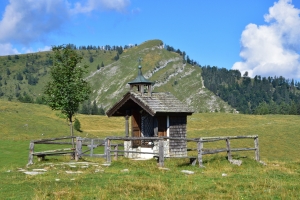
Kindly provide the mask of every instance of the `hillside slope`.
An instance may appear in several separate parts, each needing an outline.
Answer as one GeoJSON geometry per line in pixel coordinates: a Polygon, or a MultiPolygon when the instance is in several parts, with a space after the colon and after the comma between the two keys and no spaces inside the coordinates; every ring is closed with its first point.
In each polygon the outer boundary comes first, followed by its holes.
{"type": "MultiPolygon", "coordinates": [[[[175,96],[183,102],[186,103],[197,112],[224,111],[228,112],[232,110],[230,106],[204,87],[201,75],[201,68],[184,63],[182,56],[176,53],[168,51],[163,48],[161,40],[149,40],[137,46],[124,50],[117,61],[115,61],[116,51],[94,50],[78,50],[83,57],[82,64],[89,64],[88,73],[86,78],[91,84],[92,88],[91,101],[96,100],[98,106],[102,105],[105,110],[109,108],[125,94],[129,89],[127,82],[131,81],[137,76],[138,64],[138,58],[142,58],[142,69],[144,76],[155,83],[154,88],[154,92],[169,91],[175,96]],[[97,69],[103,63],[104,67],[97,69]]],[[[49,71],[52,64],[51,56],[51,52],[40,52],[42,53],[0,57],[1,95],[4,99],[16,100],[21,96],[28,95],[34,99],[39,98],[42,94],[43,88],[49,77],[49,71]]]]}

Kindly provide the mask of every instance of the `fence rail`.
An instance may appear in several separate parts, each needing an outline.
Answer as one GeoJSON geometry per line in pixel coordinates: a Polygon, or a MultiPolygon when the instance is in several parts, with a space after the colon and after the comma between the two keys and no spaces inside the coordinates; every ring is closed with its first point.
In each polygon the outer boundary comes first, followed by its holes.
{"type": "Polygon", "coordinates": [[[189,149],[192,150],[197,150],[199,156],[195,157],[180,157],[183,158],[190,158],[195,164],[198,158],[199,167],[203,167],[203,155],[219,153],[223,152],[227,152],[228,161],[232,160],[231,152],[240,151],[255,151],[255,160],[258,161],[260,160],[259,155],[259,150],[258,135],[250,135],[246,136],[236,136],[214,137],[189,138],[173,137],[108,137],[104,139],[95,139],[76,137],[65,137],[48,139],[38,140],[31,141],[29,147],[29,152],[28,165],[33,164],[33,157],[36,156],[43,158],[47,155],[59,155],[70,154],[74,155],[76,161],[83,156],[96,157],[100,157],[105,158],[107,163],[111,163],[111,158],[114,154],[115,161],[120,155],[119,153],[128,153],[149,154],[153,154],[154,157],[158,157],[158,165],[163,168],[164,164],[165,154],[164,145],[164,140],[184,140],[188,142],[197,142],[197,149],[189,149]],[[114,144],[111,142],[115,140],[129,141],[142,140],[158,141],[158,153],[146,152],[129,151],[125,150],[119,150],[118,148],[122,144],[114,144]],[[54,150],[50,150],[41,152],[34,152],[34,144],[73,144],[70,142],[56,142],[59,140],[72,139],[76,139],[76,144],[75,148],[67,148],[54,150]],[[230,140],[234,139],[254,139],[254,148],[231,148],[230,144],[230,140]],[[225,139],[226,143],[226,148],[218,149],[204,149],[204,143],[220,141],[225,139]],[[94,154],[93,149],[99,146],[104,146],[104,154],[94,154]],[[86,146],[89,148],[83,151],[81,146],[86,146]],[[86,154],[86,153],[90,151],[90,154],[86,154]]]}
{"type": "Polygon", "coordinates": [[[227,157],[229,161],[233,159],[232,158],[231,152],[236,151],[255,151],[255,159],[256,161],[260,161],[259,152],[259,145],[258,136],[256,135],[249,135],[247,136],[236,136],[216,137],[203,137],[199,139],[197,147],[198,151],[198,157],[199,167],[203,167],[203,155],[209,154],[213,154],[223,152],[227,152],[227,157]],[[232,140],[233,139],[254,139],[254,148],[231,148],[230,144],[230,140],[232,140]],[[205,143],[209,142],[213,142],[220,141],[221,140],[225,140],[226,142],[226,147],[228,148],[223,149],[219,149],[207,150],[203,148],[204,144],[205,143]]]}

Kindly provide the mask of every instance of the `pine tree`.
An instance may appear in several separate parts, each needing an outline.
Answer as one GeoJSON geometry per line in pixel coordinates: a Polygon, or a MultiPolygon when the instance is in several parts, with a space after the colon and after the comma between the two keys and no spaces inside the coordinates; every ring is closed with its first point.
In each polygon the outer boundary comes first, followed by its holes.
{"type": "Polygon", "coordinates": [[[105,115],[105,112],[101,104],[101,107],[99,109],[99,115],[105,115]]]}
{"type": "Polygon", "coordinates": [[[98,106],[96,105],[96,101],[93,101],[93,104],[91,112],[92,115],[98,115],[99,114],[98,111],[98,106]]]}
{"type": "Polygon", "coordinates": [[[115,61],[119,60],[119,54],[117,52],[117,54],[114,58],[115,61]]]}
{"type": "Polygon", "coordinates": [[[7,75],[8,77],[11,73],[8,67],[6,71],[7,75]]]}
{"type": "Polygon", "coordinates": [[[92,54],[89,59],[89,61],[91,64],[94,60],[92,54]]]}

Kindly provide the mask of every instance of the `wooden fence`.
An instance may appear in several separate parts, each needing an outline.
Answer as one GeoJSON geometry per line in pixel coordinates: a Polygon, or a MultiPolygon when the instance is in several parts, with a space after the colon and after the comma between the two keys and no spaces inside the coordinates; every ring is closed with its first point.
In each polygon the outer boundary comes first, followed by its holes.
{"type": "Polygon", "coordinates": [[[184,140],[188,142],[197,142],[197,149],[192,149],[198,152],[198,157],[178,157],[181,158],[190,158],[191,162],[194,166],[198,158],[199,167],[203,167],[203,155],[209,154],[213,154],[223,152],[227,152],[228,160],[232,160],[231,152],[240,151],[255,151],[255,160],[258,161],[260,160],[259,156],[259,152],[258,135],[252,136],[237,136],[215,137],[206,137],[190,139],[186,138],[162,137],[108,137],[104,139],[95,139],[76,137],[65,137],[49,139],[37,140],[30,142],[29,150],[29,154],[28,165],[33,164],[33,157],[36,156],[39,158],[44,159],[45,156],[52,155],[64,155],[68,154],[73,155],[76,161],[83,156],[97,157],[101,157],[105,158],[107,163],[112,163],[111,158],[114,154],[115,161],[121,153],[153,154],[153,157],[158,157],[158,166],[163,168],[165,156],[164,153],[164,140],[184,140]],[[154,141],[158,141],[158,153],[147,152],[143,152],[120,150],[117,148],[123,144],[114,144],[111,142],[115,140],[122,141],[147,140],[154,141]],[[51,150],[40,152],[34,152],[34,144],[67,144],[72,145],[72,142],[56,142],[59,140],[72,139],[76,138],[76,144],[75,148],[67,148],[63,149],[51,150]],[[231,148],[230,143],[231,139],[254,139],[254,148],[231,148]],[[226,148],[220,149],[204,149],[204,143],[220,141],[221,140],[226,140],[226,148]],[[104,146],[104,154],[94,154],[93,149],[99,146],[104,146]],[[87,146],[89,149],[83,151],[81,146],[87,146]],[[90,154],[86,154],[89,150],[90,154]]]}
{"type": "Polygon", "coordinates": [[[74,154],[75,147],[70,148],[66,148],[53,150],[49,150],[41,152],[34,152],[35,145],[40,144],[47,144],[66,145],[72,145],[72,141],[65,141],[69,139],[72,140],[73,140],[77,137],[68,136],[70,137],[64,137],[47,139],[35,140],[30,142],[29,149],[28,165],[34,164],[33,163],[33,157],[36,156],[40,159],[38,160],[42,160],[46,157],[44,156],[57,155],[74,154]],[[65,140],[63,141],[57,142],[60,140],[65,140]]]}
{"type": "Polygon", "coordinates": [[[100,154],[96,154],[94,153],[94,149],[100,146],[105,146],[105,139],[93,138],[95,139],[88,138],[74,137],[70,136],[68,137],[64,137],[47,139],[35,140],[31,141],[29,147],[29,152],[28,163],[27,165],[33,164],[33,156],[37,156],[39,160],[41,160],[45,159],[45,156],[71,155],[76,161],[81,157],[84,156],[97,157],[101,157],[105,158],[106,157],[106,153],[100,154]],[[37,144],[42,144],[63,145],[67,145],[72,146],[72,140],[76,140],[75,141],[76,146],[69,148],[64,148],[52,150],[48,150],[39,152],[35,152],[34,149],[37,144]],[[86,146],[88,148],[83,150],[82,146],[86,146]],[[89,155],[86,153],[90,151],[89,155]]]}
{"type": "Polygon", "coordinates": [[[259,144],[258,137],[257,135],[253,135],[251,136],[236,136],[216,137],[203,137],[199,139],[197,147],[198,153],[198,157],[199,167],[203,167],[203,155],[209,154],[213,154],[223,152],[227,152],[227,156],[229,161],[233,159],[232,158],[231,152],[240,151],[255,151],[255,159],[256,161],[260,161],[259,152],[259,144]],[[254,139],[254,148],[231,148],[230,144],[230,140],[232,140],[233,139],[254,139]],[[214,150],[208,149],[203,149],[204,143],[210,142],[214,142],[219,141],[221,140],[225,140],[226,142],[226,148],[222,149],[212,149],[214,150]]]}
{"type": "Polygon", "coordinates": [[[111,152],[114,152],[115,158],[116,160],[119,152],[126,153],[148,154],[153,154],[153,156],[158,158],[158,165],[161,167],[165,166],[164,165],[164,157],[165,159],[164,152],[164,140],[168,139],[177,140],[188,140],[185,138],[179,138],[161,137],[107,137],[106,140],[106,148],[105,146],[106,152],[106,161],[107,163],[111,163],[111,152]],[[113,151],[111,148],[111,141],[113,141],[114,140],[118,140],[129,141],[140,140],[159,141],[159,149],[158,153],[145,152],[129,151],[122,150],[118,150],[118,146],[117,145],[113,151]]]}

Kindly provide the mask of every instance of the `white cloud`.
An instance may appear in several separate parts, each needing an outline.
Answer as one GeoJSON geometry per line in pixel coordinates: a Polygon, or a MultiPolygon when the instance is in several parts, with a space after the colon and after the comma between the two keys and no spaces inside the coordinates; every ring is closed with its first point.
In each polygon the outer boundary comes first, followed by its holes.
{"type": "Polygon", "coordinates": [[[22,44],[27,45],[33,42],[39,42],[43,41],[47,39],[47,35],[52,33],[60,29],[62,25],[68,18],[67,2],[60,0],[41,0],[37,1],[33,0],[10,0],[10,4],[6,6],[4,14],[2,19],[0,22],[0,42],[6,42],[8,41],[22,44]]]}
{"type": "Polygon", "coordinates": [[[0,42],[0,55],[9,55],[20,54],[16,48],[13,48],[11,44],[10,43],[6,43],[2,44],[0,42]]]}
{"type": "Polygon", "coordinates": [[[248,71],[250,76],[252,77],[256,75],[269,76],[279,76],[281,75],[287,78],[300,78],[300,57],[299,53],[300,49],[300,10],[296,8],[292,5],[291,0],[280,0],[269,8],[269,13],[264,16],[266,25],[259,25],[251,24],[247,25],[241,36],[241,43],[242,49],[239,56],[244,60],[241,62],[236,62],[232,68],[240,70],[242,74],[246,71],[248,71]]]}
{"type": "Polygon", "coordinates": [[[79,2],[75,3],[75,5],[73,9],[70,11],[74,14],[83,13],[87,13],[91,12],[95,10],[114,10],[119,12],[123,12],[129,4],[131,2],[128,0],[88,0],[85,5],[83,5],[79,2]]]}
{"type": "Polygon", "coordinates": [[[121,13],[129,4],[130,0],[88,0],[84,6],[76,0],[75,1],[71,0],[9,0],[9,4],[6,6],[1,19],[0,20],[0,45],[5,46],[6,51],[2,50],[0,51],[0,55],[6,55],[17,50],[12,46],[22,46],[22,53],[33,52],[30,46],[38,46],[35,44],[41,44],[44,46],[48,44],[52,40],[52,36],[58,35],[64,33],[64,27],[74,14],[87,14],[95,10],[114,10],[121,13]]]}

